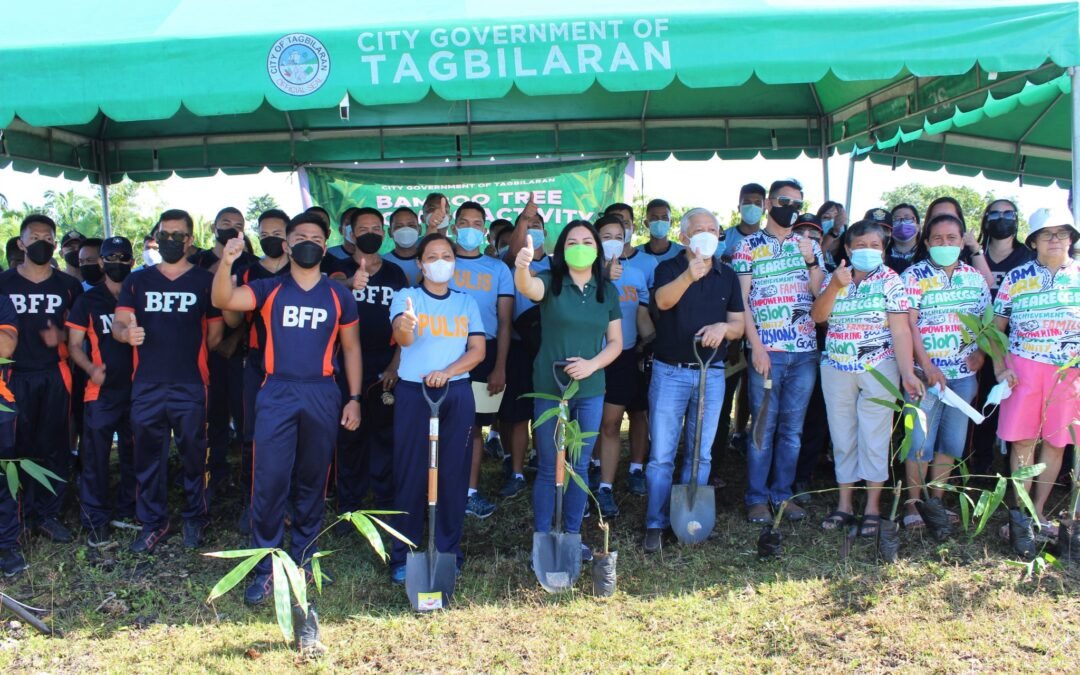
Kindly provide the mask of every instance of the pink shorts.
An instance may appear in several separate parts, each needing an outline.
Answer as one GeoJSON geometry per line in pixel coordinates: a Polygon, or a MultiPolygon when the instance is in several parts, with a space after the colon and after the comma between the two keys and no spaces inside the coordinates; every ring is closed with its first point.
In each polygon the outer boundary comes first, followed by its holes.
{"type": "Polygon", "coordinates": [[[1067,371],[1064,379],[1060,379],[1059,367],[1015,356],[1010,354],[1007,362],[1017,376],[1017,383],[1010,396],[1001,403],[997,435],[1006,442],[1039,439],[1056,447],[1063,447],[1080,438],[1080,369],[1072,368],[1067,371]]]}

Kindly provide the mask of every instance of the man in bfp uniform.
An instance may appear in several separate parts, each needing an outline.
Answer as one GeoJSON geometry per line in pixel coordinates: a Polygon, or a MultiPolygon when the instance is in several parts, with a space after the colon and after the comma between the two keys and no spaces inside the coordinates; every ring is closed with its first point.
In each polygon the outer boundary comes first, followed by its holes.
{"type": "MultiPolygon", "coordinates": [[[[54,270],[51,265],[56,247],[56,225],[48,216],[31,214],[21,222],[19,245],[26,255],[25,262],[0,274],[0,293],[7,294],[19,315],[18,344],[13,356],[13,371],[10,387],[18,404],[17,445],[21,456],[31,459],[62,477],[68,477],[71,460],[71,449],[68,431],[71,380],[62,331],[66,314],[77,296],[82,293],[81,283],[72,276],[54,270]]],[[[25,521],[55,542],[71,542],[72,534],[57,518],[66,492],[67,483],[54,484],[55,494],[34,481],[26,482],[22,508],[25,521]]]]}
{"type": "Polygon", "coordinates": [[[187,261],[184,254],[193,237],[193,221],[186,211],[173,208],[162,213],[156,229],[162,263],[131,274],[123,283],[117,303],[113,328],[114,339],[135,347],[131,415],[134,439],[137,488],[136,514],[143,527],[129,549],[134,553],[150,553],[170,531],[167,505],[169,436],[172,432],[183,464],[184,508],[183,543],[186,548],[198,548],[208,517],[205,476],[207,459],[206,414],[208,375],[207,353],[220,342],[223,332],[222,314],[209,303],[213,275],[187,261]]]}
{"type": "MultiPolygon", "coordinates": [[[[13,577],[26,569],[26,562],[19,549],[18,542],[22,527],[20,521],[18,504],[8,490],[0,489],[0,572],[5,577],[13,577]]],[[[0,410],[0,459],[15,459],[18,455],[15,439],[16,413],[8,411],[16,409],[14,397],[7,385],[11,375],[10,365],[0,365],[0,404],[10,410],[0,410]]],[[[19,317],[9,298],[0,294],[0,358],[11,358],[17,346],[19,317]]]]}
{"type": "MultiPolygon", "coordinates": [[[[291,260],[289,276],[257,280],[237,289],[228,268],[244,249],[241,241],[230,242],[225,248],[222,265],[214,277],[213,299],[216,306],[225,311],[259,311],[267,327],[264,362],[267,379],[257,397],[251,518],[253,548],[281,547],[283,541],[286,498],[294,498],[290,555],[298,566],[309,565],[325,510],[325,488],[338,425],[355,432],[360,422],[361,360],[356,301],[343,285],[322,275],[318,267],[325,254],[329,228],[313,214],[302,214],[289,222],[286,241],[291,260]],[[334,380],[336,346],[340,343],[349,384],[349,400],[342,410],[341,394],[334,380]]],[[[264,557],[255,568],[255,577],[244,598],[248,604],[259,604],[268,597],[272,589],[270,556],[264,557]]]]}
{"type": "Polygon", "coordinates": [[[133,442],[130,421],[132,367],[132,348],[111,338],[112,326],[121,285],[131,272],[134,260],[131,243],[124,237],[112,237],[102,242],[99,262],[105,281],[82,295],[75,301],[67,321],[69,350],[73,363],[87,375],[85,391],[74,392],[84,400],[84,420],[81,441],[81,478],[79,486],[82,524],[88,533],[88,545],[96,547],[109,542],[109,524],[114,512],[123,518],[134,513],[135,481],[133,466],[133,442]],[[109,462],[114,432],[118,438],[120,485],[114,501],[110,488],[109,462]]]}

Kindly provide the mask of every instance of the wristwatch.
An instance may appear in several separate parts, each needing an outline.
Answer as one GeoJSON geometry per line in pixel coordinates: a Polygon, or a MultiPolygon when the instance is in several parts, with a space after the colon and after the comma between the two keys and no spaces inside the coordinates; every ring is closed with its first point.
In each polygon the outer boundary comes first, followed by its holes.
{"type": "Polygon", "coordinates": [[[356,394],[354,395],[350,395],[349,398],[350,401],[361,402],[362,400],[362,395],[360,394],[356,394]]]}
{"type": "Polygon", "coordinates": [[[816,258],[814,260],[805,263],[807,268],[808,269],[812,269],[819,266],[819,264],[816,258]]]}

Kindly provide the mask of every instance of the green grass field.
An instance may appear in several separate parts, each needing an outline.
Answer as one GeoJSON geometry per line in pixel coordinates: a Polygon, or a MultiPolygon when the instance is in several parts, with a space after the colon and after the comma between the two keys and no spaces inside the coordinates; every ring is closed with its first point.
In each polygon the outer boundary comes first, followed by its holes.
{"type": "MultiPolygon", "coordinates": [[[[756,528],[743,522],[741,484],[718,491],[718,535],[697,549],[666,542],[662,554],[646,557],[639,548],[645,501],[616,488],[623,515],[613,523],[612,547],[619,551],[618,594],[607,600],[593,598],[587,565],[575,593],[555,598],[541,591],[530,569],[531,507],[527,494],[504,503],[489,521],[468,520],[464,544],[468,561],[451,610],[434,615],[413,615],[402,588],[390,585],[386,568],[354,531],[343,537],[327,535],[322,549],[335,551],[324,562],[337,581],[316,599],[328,655],[316,661],[300,661],[282,638],[269,605],[251,611],[241,603],[243,584],[210,608],[203,603],[211,586],[235,564],[184,551],[175,539],[160,547],[154,559],[141,561],[125,553],[132,534],[121,533],[118,546],[99,555],[82,545],[54,545],[33,537],[27,551],[32,568],[13,582],[0,583],[6,593],[50,611],[50,622],[65,633],[64,638],[44,638],[5,617],[0,628],[0,672],[278,672],[298,668],[311,671],[629,671],[895,670],[912,671],[1076,671],[1080,626],[1080,570],[1049,569],[1042,577],[1024,579],[995,533],[1004,512],[973,542],[963,534],[941,546],[905,532],[900,563],[888,567],[878,562],[873,541],[859,540],[845,557],[842,534],[819,531],[816,523],[831,507],[828,494],[816,497],[807,523],[782,525],[786,538],[782,560],[759,562],[755,552],[756,528]]],[[[206,551],[246,547],[228,519],[213,522],[206,551]]],[[[494,462],[485,469],[485,487],[492,493],[501,480],[494,462]]],[[[601,539],[595,518],[586,522],[586,540],[599,546],[601,539]]],[[[730,458],[732,482],[744,473],[738,458],[730,458]]]]}

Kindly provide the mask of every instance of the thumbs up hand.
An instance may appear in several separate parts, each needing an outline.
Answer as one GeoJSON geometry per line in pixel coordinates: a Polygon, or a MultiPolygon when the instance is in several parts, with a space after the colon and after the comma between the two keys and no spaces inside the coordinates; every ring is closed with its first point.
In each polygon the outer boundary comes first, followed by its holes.
{"type": "Polygon", "coordinates": [[[139,347],[145,342],[145,329],[141,327],[137,326],[135,314],[133,312],[128,329],[128,343],[132,346],[139,347]]]}
{"type": "Polygon", "coordinates": [[[815,259],[812,240],[807,237],[800,237],[798,243],[799,250],[807,264],[811,264],[815,259]]]}
{"type": "Polygon", "coordinates": [[[232,265],[245,250],[245,240],[241,237],[234,237],[225,244],[223,250],[221,263],[229,267],[232,265]]]}
{"type": "Polygon", "coordinates": [[[611,281],[616,281],[620,279],[623,272],[623,267],[618,257],[616,257],[611,259],[608,265],[608,276],[611,281]]]}
{"type": "Polygon", "coordinates": [[[520,269],[528,269],[533,260],[534,254],[534,250],[531,239],[530,237],[526,236],[526,241],[524,246],[518,252],[515,262],[516,267],[520,269]]]}
{"type": "Polygon", "coordinates": [[[369,282],[370,276],[366,268],[366,260],[361,259],[359,267],[353,277],[351,287],[355,290],[361,290],[365,289],[369,282]]]}
{"type": "Polygon", "coordinates": [[[850,285],[852,281],[852,276],[851,269],[847,267],[847,261],[842,261],[833,274],[833,282],[842,287],[846,287],[850,285]]]}
{"type": "Polygon", "coordinates": [[[51,321],[47,321],[47,327],[39,332],[46,347],[51,349],[56,348],[59,344],[61,335],[60,331],[51,321]]]}
{"type": "Polygon", "coordinates": [[[415,331],[417,324],[417,317],[414,310],[411,297],[405,297],[406,306],[405,310],[400,317],[402,321],[401,328],[410,333],[415,331]]]}
{"type": "Polygon", "coordinates": [[[688,274],[692,282],[696,282],[705,276],[709,270],[709,266],[702,257],[698,255],[694,255],[690,260],[686,273],[688,274]]]}

